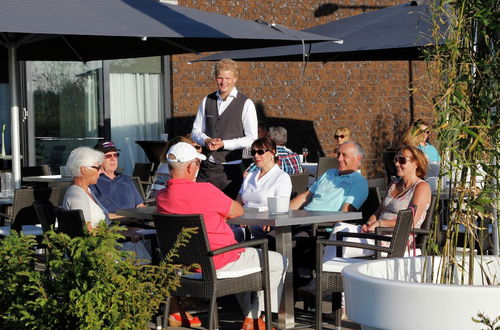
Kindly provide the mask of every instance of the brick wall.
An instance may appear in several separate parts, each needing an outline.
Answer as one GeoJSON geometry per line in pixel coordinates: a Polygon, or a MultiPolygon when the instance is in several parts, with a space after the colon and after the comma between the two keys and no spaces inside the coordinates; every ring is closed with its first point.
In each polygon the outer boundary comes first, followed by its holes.
{"type": "MultiPolygon", "coordinates": [[[[304,146],[309,146],[312,158],[321,155],[333,156],[334,149],[333,138],[335,128],[345,126],[350,128],[355,139],[362,144],[366,152],[362,170],[370,178],[385,176],[380,152],[384,149],[395,146],[403,130],[410,120],[412,110],[415,118],[433,118],[428,100],[430,88],[425,63],[417,61],[375,61],[371,62],[348,62],[308,63],[303,75],[304,64],[291,62],[241,62],[237,87],[256,103],[260,119],[264,117],[268,125],[280,124],[289,130],[289,146],[297,152],[304,146]],[[411,80],[414,93],[413,98],[409,90],[411,80]]],[[[319,13],[330,13],[332,8],[331,4],[318,7],[318,2],[307,0],[266,0],[216,1],[180,0],[180,5],[221,13],[231,13],[231,16],[248,19],[258,19],[283,24],[295,29],[303,29],[367,11],[404,2],[400,1],[338,1],[339,9],[327,16],[317,17],[319,13]]],[[[188,63],[199,55],[179,55],[172,57],[172,97],[173,119],[170,126],[174,135],[189,132],[198,105],[204,96],[216,89],[212,73],[213,63],[188,63]]]]}

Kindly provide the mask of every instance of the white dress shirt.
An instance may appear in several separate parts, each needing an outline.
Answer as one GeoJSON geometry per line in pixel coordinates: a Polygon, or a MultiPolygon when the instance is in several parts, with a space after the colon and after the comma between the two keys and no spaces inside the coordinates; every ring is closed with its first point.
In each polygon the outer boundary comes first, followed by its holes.
{"type": "MultiPolygon", "coordinates": [[[[244,137],[227,140],[223,140],[224,146],[224,150],[233,150],[249,148],[253,142],[257,139],[257,132],[258,124],[256,110],[253,102],[248,98],[244,105],[242,113],[242,120],[244,132],[244,137]]],[[[216,137],[210,137],[205,134],[205,106],[207,97],[205,97],[199,106],[198,111],[193,124],[193,128],[191,134],[191,138],[197,143],[201,145],[205,145],[205,139],[210,138],[218,138],[216,137]]],[[[219,91],[216,92],[218,112],[219,116],[225,111],[230,104],[236,97],[238,92],[235,86],[224,101],[220,96],[219,91]]],[[[242,160],[236,160],[225,164],[233,164],[240,163],[242,160]]]]}
{"type": "Polygon", "coordinates": [[[245,178],[240,191],[241,199],[246,207],[260,207],[268,205],[267,198],[272,197],[286,196],[290,197],[292,188],[290,176],[279,168],[279,167],[276,163],[266,174],[259,179],[260,170],[249,173],[245,178]]]}

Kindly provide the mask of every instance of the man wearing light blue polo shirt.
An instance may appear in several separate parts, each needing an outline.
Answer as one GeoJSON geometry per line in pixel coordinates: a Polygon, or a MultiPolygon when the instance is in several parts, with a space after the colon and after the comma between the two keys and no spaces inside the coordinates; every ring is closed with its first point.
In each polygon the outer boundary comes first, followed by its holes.
{"type": "Polygon", "coordinates": [[[360,145],[353,141],[347,141],[340,146],[337,154],[338,162],[338,169],[330,169],[321,176],[310,189],[294,198],[291,202],[290,208],[296,210],[301,208],[314,211],[358,211],[368,196],[368,181],[359,173],[359,169],[363,155],[363,151],[360,145]]]}

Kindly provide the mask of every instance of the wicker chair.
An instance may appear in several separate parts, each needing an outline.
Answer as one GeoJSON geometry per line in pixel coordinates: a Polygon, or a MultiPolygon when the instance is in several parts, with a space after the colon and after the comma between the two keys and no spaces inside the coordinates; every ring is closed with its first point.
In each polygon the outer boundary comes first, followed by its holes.
{"type": "Polygon", "coordinates": [[[392,177],[393,177],[397,175],[396,168],[394,162],[394,158],[396,155],[396,150],[393,150],[389,149],[381,153],[383,154],[382,155],[387,178],[387,184],[391,183],[392,177]]]}
{"type": "Polygon", "coordinates": [[[338,167],[338,162],[337,158],[331,157],[320,157],[318,161],[317,173],[316,174],[316,179],[319,179],[327,170],[338,167]]]}
{"type": "MultiPolygon", "coordinates": [[[[191,237],[187,246],[180,249],[178,258],[174,262],[185,265],[199,264],[204,271],[199,277],[185,276],[180,277],[180,286],[174,294],[176,296],[185,296],[209,299],[209,322],[207,328],[212,329],[218,328],[217,306],[216,298],[228,295],[245,292],[253,292],[264,290],[266,318],[266,329],[271,330],[271,317],[269,268],[267,239],[252,240],[211,251],[210,248],[202,215],[153,214],[156,229],[161,252],[164,257],[170,250],[182,228],[199,228],[199,232],[191,237]],[[260,270],[253,270],[254,272],[231,278],[225,278],[215,270],[212,257],[235,249],[252,246],[261,247],[263,253],[262,264],[260,270]]],[[[163,320],[163,327],[166,327],[170,298],[168,298],[165,305],[163,320]]]]}
{"type": "Polygon", "coordinates": [[[73,183],[70,181],[53,181],[55,182],[51,182],[48,184],[50,188],[54,188],[58,187],[60,190],[60,196],[59,200],[56,205],[55,203],[54,205],[61,206],[63,202],[66,191],[73,183]]]}
{"type": "Polygon", "coordinates": [[[56,203],[59,200],[60,192],[59,188],[38,187],[31,189],[15,189],[13,203],[10,214],[6,214],[0,213],[0,217],[6,219],[11,222],[10,226],[3,226],[0,235],[7,236],[11,228],[19,232],[23,229],[23,233],[38,236],[44,234],[41,228],[33,226],[39,224],[39,222],[34,212],[33,204],[35,201],[56,203]],[[25,229],[22,228],[26,225],[25,229]]]}
{"type": "Polygon", "coordinates": [[[352,263],[367,260],[362,258],[341,258],[342,254],[342,247],[348,247],[372,250],[376,252],[375,257],[379,259],[381,252],[387,253],[387,257],[403,257],[412,225],[413,219],[413,214],[411,209],[407,209],[399,212],[393,232],[392,237],[378,235],[374,234],[356,233],[347,233],[341,232],[337,233],[337,240],[318,239],[316,245],[316,268],[317,272],[316,283],[316,329],[321,329],[322,321],[322,301],[323,293],[328,292],[333,292],[332,308],[335,315],[335,326],[340,327],[340,323],[342,314],[341,302],[343,289],[343,282],[341,272],[342,268],[352,263]],[[390,247],[343,241],[343,237],[371,238],[380,241],[390,241],[390,247]],[[323,254],[325,246],[337,246],[337,257],[333,262],[329,261],[327,266],[323,264],[323,254]]]}
{"type": "Polygon", "coordinates": [[[58,231],[66,234],[72,238],[77,237],[81,237],[85,235],[85,221],[82,210],[78,209],[72,210],[59,209],[57,213],[58,227],[58,231]]]}
{"type": "Polygon", "coordinates": [[[290,175],[290,177],[292,185],[292,188],[291,199],[307,190],[307,186],[309,178],[309,173],[305,172],[303,173],[302,173],[290,175]]]}

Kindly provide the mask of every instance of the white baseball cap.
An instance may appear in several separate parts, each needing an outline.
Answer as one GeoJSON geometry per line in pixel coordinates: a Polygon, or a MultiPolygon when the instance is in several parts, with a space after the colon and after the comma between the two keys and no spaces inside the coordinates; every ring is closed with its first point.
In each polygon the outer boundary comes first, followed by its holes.
{"type": "Polygon", "coordinates": [[[195,148],[191,144],[184,142],[179,142],[174,145],[168,150],[167,155],[167,160],[170,162],[187,162],[195,159],[206,160],[206,156],[202,154],[197,152],[195,148]],[[172,159],[170,158],[169,155],[172,155],[176,158],[172,159]]]}

